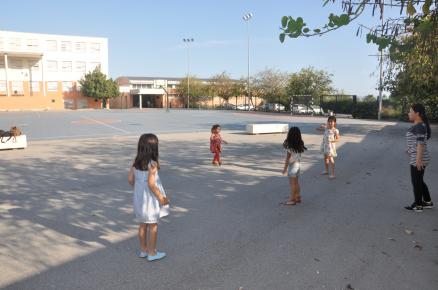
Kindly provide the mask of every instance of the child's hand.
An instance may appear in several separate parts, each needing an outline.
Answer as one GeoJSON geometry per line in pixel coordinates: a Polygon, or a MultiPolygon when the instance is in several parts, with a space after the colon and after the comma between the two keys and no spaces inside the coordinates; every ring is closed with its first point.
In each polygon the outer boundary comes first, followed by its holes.
{"type": "Polygon", "coordinates": [[[287,169],[284,169],[282,172],[283,175],[286,175],[287,169]]]}
{"type": "Polygon", "coordinates": [[[164,196],[162,196],[159,198],[159,202],[161,206],[168,205],[169,203],[169,199],[166,197],[164,196]]]}

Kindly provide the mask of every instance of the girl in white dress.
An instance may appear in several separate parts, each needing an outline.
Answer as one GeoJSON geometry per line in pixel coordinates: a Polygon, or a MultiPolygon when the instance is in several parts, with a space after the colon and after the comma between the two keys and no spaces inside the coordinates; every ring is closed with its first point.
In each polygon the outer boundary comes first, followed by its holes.
{"type": "Polygon", "coordinates": [[[329,175],[329,178],[332,179],[336,178],[334,170],[335,166],[334,158],[337,157],[336,144],[340,138],[339,131],[336,127],[336,116],[330,116],[327,121],[327,125],[322,125],[317,129],[324,132],[323,139],[321,145],[321,152],[323,153],[324,157],[325,170],[320,174],[325,175],[329,175]],[[331,174],[329,174],[329,166],[330,164],[331,174]]]}
{"type": "Polygon", "coordinates": [[[157,251],[156,247],[158,222],[161,217],[168,215],[169,211],[169,201],[166,196],[165,192],[158,174],[160,168],[158,158],[158,139],[156,135],[152,134],[142,134],[139,139],[136,158],[129,172],[128,179],[129,184],[134,187],[133,204],[135,218],[134,220],[139,223],[139,229],[138,233],[140,244],[140,252],[139,257],[146,258],[150,261],[158,260],[165,257],[166,253],[157,251]]]}
{"type": "Polygon", "coordinates": [[[283,205],[296,205],[301,202],[300,187],[298,180],[299,179],[300,171],[301,153],[308,149],[304,145],[299,127],[290,127],[286,140],[284,141],[283,146],[286,151],[286,157],[283,170],[283,175],[287,174],[289,178],[290,188],[291,192],[289,200],[281,203],[283,205]]]}

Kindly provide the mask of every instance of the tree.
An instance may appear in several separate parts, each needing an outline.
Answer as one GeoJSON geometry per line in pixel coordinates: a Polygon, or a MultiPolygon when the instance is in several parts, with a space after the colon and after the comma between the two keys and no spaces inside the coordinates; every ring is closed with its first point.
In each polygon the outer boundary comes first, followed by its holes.
{"type": "MultiPolygon", "coordinates": [[[[195,76],[191,76],[189,77],[190,95],[190,100],[191,106],[197,104],[200,100],[200,98],[208,94],[206,90],[207,89],[205,84],[195,76]]],[[[188,91],[188,79],[186,78],[182,78],[177,88],[177,94],[182,97],[184,98],[185,102],[187,101],[188,91]]]]}
{"type": "MultiPolygon", "coordinates": [[[[301,37],[307,37],[324,34],[349,24],[358,17],[368,8],[372,8],[373,17],[376,11],[380,14],[380,24],[370,27],[359,25],[356,35],[362,35],[363,29],[367,30],[366,41],[377,45],[380,51],[386,50],[389,57],[385,62],[385,82],[383,86],[392,93],[392,97],[403,98],[403,103],[412,102],[422,102],[429,105],[430,110],[434,110],[435,118],[438,118],[438,113],[436,107],[438,107],[438,36],[438,0],[394,0],[389,2],[384,0],[344,0],[342,3],[343,13],[339,15],[329,14],[328,23],[321,28],[309,29],[302,17],[282,16],[282,30],[279,41],[284,42],[286,37],[294,38],[301,37]],[[398,9],[400,17],[383,19],[384,9],[398,9]]],[[[324,0],[324,6],[329,2],[335,2],[335,0],[324,0]]]]}
{"type": "Polygon", "coordinates": [[[212,77],[211,76],[211,80],[209,84],[210,90],[214,95],[218,96],[224,100],[227,104],[231,97],[235,96],[235,90],[234,83],[226,72],[225,71],[223,72],[212,77]]]}
{"type": "Polygon", "coordinates": [[[96,67],[93,71],[88,73],[83,76],[79,82],[81,85],[81,93],[85,96],[93,98],[97,100],[103,100],[103,105],[105,108],[107,99],[116,97],[120,95],[117,83],[112,79],[107,79],[107,76],[100,71],[100,67],[96,67]]]}
{"type": "Polygon", "coordinates": [[[277,102],[284,103],[286,95],[286,88],[288,84],[289,74],[274,69],[268,68],[258,73],[254,76],[252,88],[254,96],[263,98],[269,102],[277,102]]]}
{"type": "Polygon", "coordinates": [[[309,105],[312,100],[317,101],[319,96],[324,95],[332,94],[334,90],[332,86],[332,75],[327,72],[323,70],[317,70],[311,67],[301,69],[298,73],[291,74],[288,83],[286,90],[287,91],[287,95],[291,97],[296,96],[294,99],[294,103],[297,102],[303,102],[309,105]]]}

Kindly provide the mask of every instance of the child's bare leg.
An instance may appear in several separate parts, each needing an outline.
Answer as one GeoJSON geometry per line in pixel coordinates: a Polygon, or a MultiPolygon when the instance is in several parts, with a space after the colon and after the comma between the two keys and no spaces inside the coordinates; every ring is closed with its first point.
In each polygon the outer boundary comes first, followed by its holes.
{"type": "Polygon", "coordinates": [[[156,255],[156,251],[157,235],[157,229],[158,227],[156,223],[154,224],[148,224],[148,243],[147,241],[148,249],[148,255],[152,256],[156,255]]]}
{"type": "Polygon", "coordinates": [[[331,155],[330,158],[330,163],[331,173],[329,177],[331,178],[335,178],[335,164],[334,159],[331,155]]]}
{"type": "Polygon", "coordinates": [[[326,155],[324,155],[324,159],[325,171],[324,171],[320,174],[324,175],[328,174],[329,166],[329,157],[326,155]]]}
{"type": "Polygon", "coordinates": [[[142,252],[146,252],[148,251],[147,244],[147,225],[146,223],[142,223],[139,225],[138,238],[139,236],[140,249],[142,252]]]}
{"type": "Polygon", "coordinates": [[[290,196],[289,201],[295,201],[295,190],[294,181],[294,177],[289,177],[290,189],[290,196]]]}
{"type": "Polygon", "coordinates": [[[294,182],[295,182],[294,186],[295,190],[295,200],[296,202],[300,202],[301,198],[300,193],[300,186],[298,181],[298,177],[296,177],[294,182]]]}

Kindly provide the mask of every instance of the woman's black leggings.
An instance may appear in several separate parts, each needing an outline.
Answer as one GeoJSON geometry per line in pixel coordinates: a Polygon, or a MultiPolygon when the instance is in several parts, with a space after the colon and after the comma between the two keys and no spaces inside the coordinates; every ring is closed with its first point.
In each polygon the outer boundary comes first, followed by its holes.
{"type": "Polygon", "coordinates": [[[413,186],[415,199],[415,203],[418,205],[422,205],[423,201],[427,202],[431,201],[431,199],[428,188],[424,181],[423,177],[424,177],[425,168],[421,169],[423,170],[418,170],[416,166],[411,165],[410,167],[411,171],[411,179],[413,186]]]}

